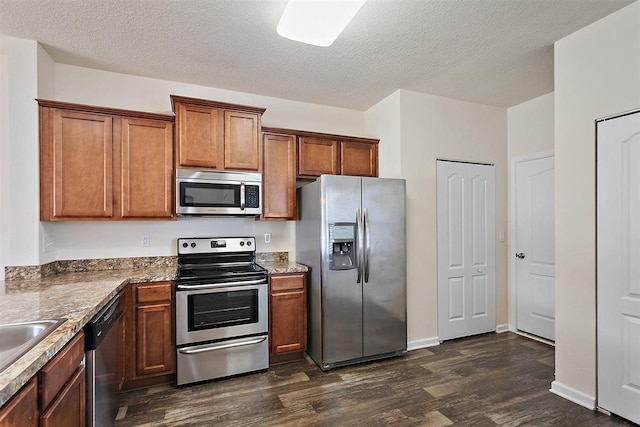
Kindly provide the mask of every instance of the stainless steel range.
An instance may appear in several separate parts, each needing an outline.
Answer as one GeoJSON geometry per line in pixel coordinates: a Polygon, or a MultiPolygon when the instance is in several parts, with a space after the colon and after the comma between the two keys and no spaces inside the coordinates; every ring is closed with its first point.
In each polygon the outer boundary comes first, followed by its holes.
{"type": "Polygon", "coordinates": [[[178,273],[176,281],[176,333],[177,355],[177,385],[182,385],[260,370],[268,369],[268,316],[267,271],[255,263],[255,237],[233,238],[178,238],[178,273]]]}

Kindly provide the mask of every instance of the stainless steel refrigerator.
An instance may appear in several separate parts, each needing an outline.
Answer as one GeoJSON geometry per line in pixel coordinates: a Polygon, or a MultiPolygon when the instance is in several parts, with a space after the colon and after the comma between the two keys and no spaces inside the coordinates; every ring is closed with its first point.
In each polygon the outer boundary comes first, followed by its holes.
{"type": "Polygon", "coordinates": [[[326,175],[322,175],[319,179],[298,189],[299,219],[296,224],[296,260],[310,267],[308,287],[308,354],[322,370],[363,361],[404,354],[407,347],[406,320],[406,253],[405,180],[326,175]]]}

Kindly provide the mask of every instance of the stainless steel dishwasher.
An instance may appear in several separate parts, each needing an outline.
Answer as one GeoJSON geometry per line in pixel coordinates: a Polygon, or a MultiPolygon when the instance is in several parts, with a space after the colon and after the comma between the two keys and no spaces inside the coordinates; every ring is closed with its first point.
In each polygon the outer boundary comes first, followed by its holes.
{"type": "Polygon", "coordinates": [[[118,296],[116,296],[85,326],[86,378],[87,387],[86,391],[87,425],[91,427],[96,426],[113,426],[118,409],[118,383],[120,344],[118,337],[118,321],[122,315],[118,296]]]}

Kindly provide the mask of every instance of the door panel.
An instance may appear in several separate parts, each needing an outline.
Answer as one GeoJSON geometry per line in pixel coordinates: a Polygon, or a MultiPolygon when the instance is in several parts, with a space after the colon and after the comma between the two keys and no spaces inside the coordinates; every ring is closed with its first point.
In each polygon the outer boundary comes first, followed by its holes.
{"type": "Polygon", "coordinates": [[[141,217],[168,218],[172,217],[173,185],[173,128],[171,123],[153,120],[135,119],[122,119],[122,139],[121,143],[122,181],[121,195],[122,199],[122,217],[141,217]]]}
{"type": "Polygon", "coordinates": [[[364,272],[363,297],[363,357],[405,350],[407,345],[406,328],[406,280],[405,207],[405,180],[362,178],[362,203],[363,211],[366,215],[365,223],[368,228],[366,245],[369,249],[368,272],[364,272]]]}
{"type": "Polygon", "coordinates": [[[472,317],[487,316],[487,283],[486,276],[474,276],[473,279],[473,306],[472,317]]]}
{"type": "Polygon", "coordinates": [[[259,136],[260,130],[260,114],[245,113],[233,111],[224,111],[224,125],[225,129],[224,144],[224,168],[256,171],[260,171],[260,153],[261,153],[259,136]]]}
{"type": "Polygon", "coordinates": [[[464,320],[465,316],[464,317],[465,311],[464,304],[465,300],[464,295],[464,277],[448,278],[449,286],[449,306],[448,319],[449,321],[460,320],[464,320]]]}
{"type": "Polygon", "coordinates": [[[551,340],[555,340],[555,263],[554,240],[554,157],[546,157],[517,163],[516,168],[516,253],[524,253],[524,258],[518,258],[515,263],[516,279],[516,297],[517,329],[551,340]]]}
{"type": "Polygon", "coordinates": [[[455,162],[437,161],[438,278],[438,326],[440,339],[451,339],[495,330],[495,204],[494,171],[493,166],[455,162]]]}
{"type": "Polygon", "coordinates": [[[55,110],[54,115],[53,147],[54,167],[53,182],[54,194],[54,210],[53,214],[54,218],[79,217],[109,218],[113,216],[113,149],[112,132],[113,120],[109,116],[61,110],[55,110]]]}
{"type": "Polygon", "coordinates": [[[362,284],[357,282],[357,270],[329,270],[328,255],[328,224],[338,222],[356,222],[356,211],[361,208],[361,178],[324,175],[321,179],[321,190],[323,202],[321,224],[324,224],[322,235],[322,264],[323,338],[323,361],[325,365],[362,357],[363,348],[362,343],[362,284]]]}
{"type": "Polygon", "coordinates": [[[598,405],[611,412],[640,424],[640,267],[638,261],[640,254],[640,112],[597,123],[597,317],[598,405]]]}

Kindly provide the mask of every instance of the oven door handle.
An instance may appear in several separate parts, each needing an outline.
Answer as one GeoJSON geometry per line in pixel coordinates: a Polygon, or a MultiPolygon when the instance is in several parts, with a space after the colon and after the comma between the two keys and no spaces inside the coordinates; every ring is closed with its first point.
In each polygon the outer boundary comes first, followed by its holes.
{"type": "Polygon", "coordinates": [[[218,284],[191,285],[178,285],[177,288],[179,290],[189,290],[212,289],[226,288],[241,285],[247,285],[262,284],[266,284],[266,279],[258,279],[256,280],[244,281],[230,282],[226,282],[218,284]]]}
{"type": "Polygon", "coordinates": [[[219,344],[210,346],[202,347],[190,347],[177,350],[183,354],[189,355],[212,351],[220,350],[239,347],[258,344],[265,341],[267,338],[266,336],[242,341],[236,341],[232,343],[219,344]]]}

